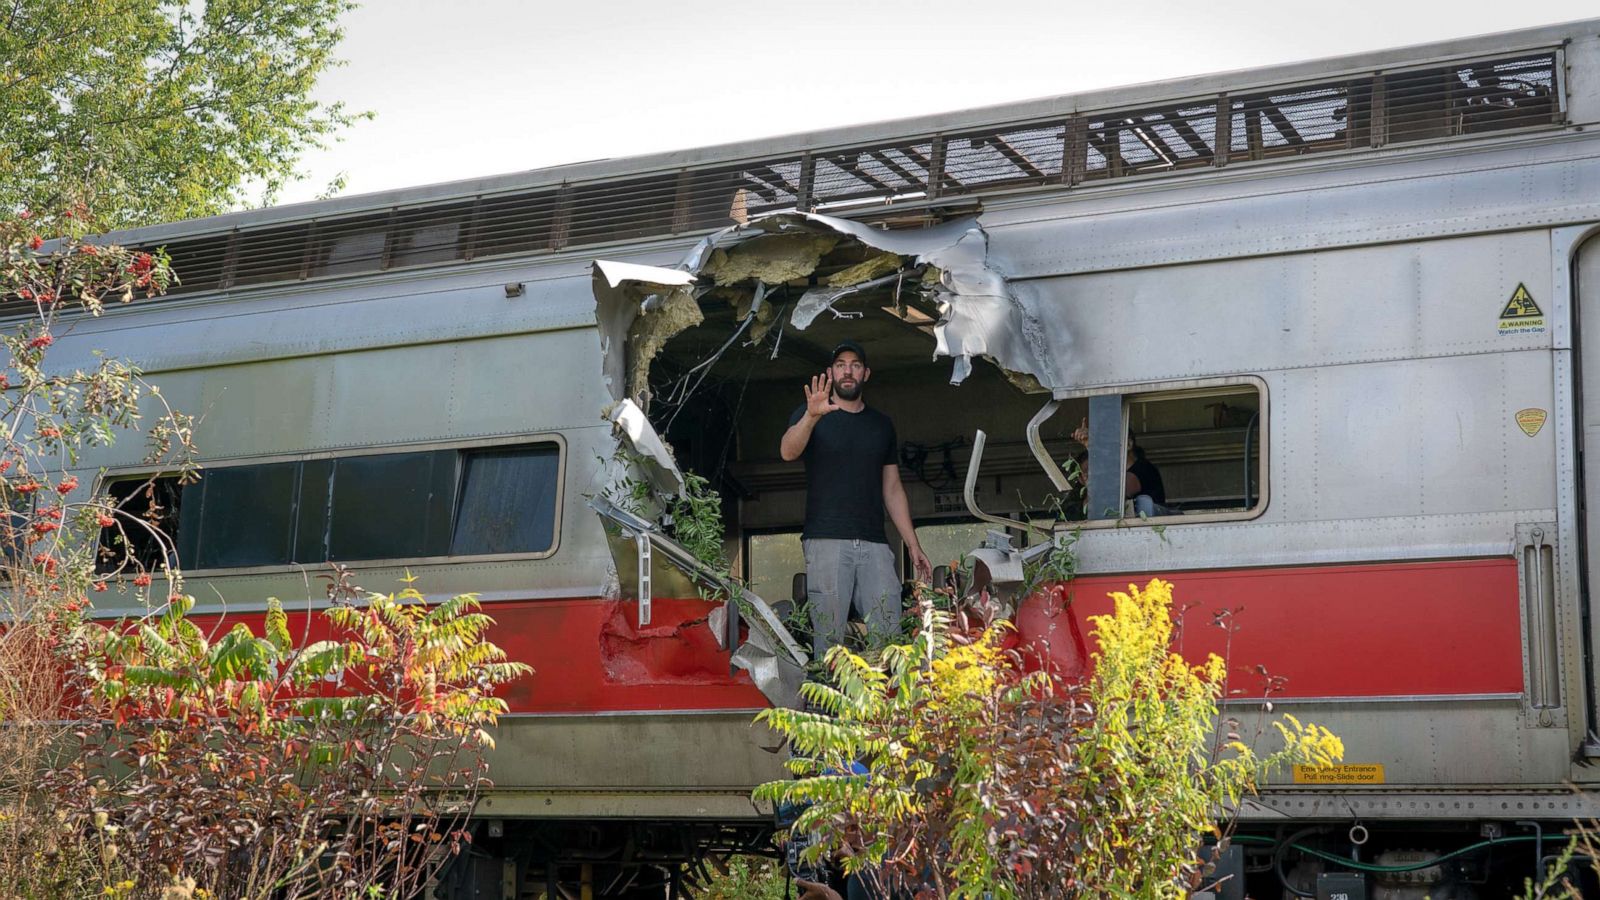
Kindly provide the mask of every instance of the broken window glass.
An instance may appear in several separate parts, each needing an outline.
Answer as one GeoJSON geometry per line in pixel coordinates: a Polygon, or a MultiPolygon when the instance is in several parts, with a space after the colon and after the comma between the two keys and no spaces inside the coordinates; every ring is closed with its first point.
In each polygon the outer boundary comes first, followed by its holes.
{"type": "Polygon", "coordinates": [[[554,545],[560,480],[559,449],[553,442],[529,446],[463,452],[463,476],[450,553],[456,555],[548,552],[554,545]]]}
{"type": "Polygon", "coordinates": [[[177,561],[164,559],[162,542],[156,532],[165,535],[169,541],[175,539],[179,529],[181,501],[185,490],[175,477],[150,478],[144,476],[111,481],[107,487],[109,497],[119,511],[117,527],[102,529],[97,571],[112,571],[128,560],[145,569],[160,569],[164,563],[177,561]]]}

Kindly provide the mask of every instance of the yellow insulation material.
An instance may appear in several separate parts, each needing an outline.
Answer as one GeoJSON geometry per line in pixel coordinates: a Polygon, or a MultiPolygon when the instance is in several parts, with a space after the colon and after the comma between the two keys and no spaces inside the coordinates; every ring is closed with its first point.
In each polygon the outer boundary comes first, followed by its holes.
{"type": "Polygon", "coordinates": [[[899,268],[901,264],[899,255],[891,253],[884,253],[834,273],[821,280],[824,284],[832,287],[849,286],[868,281],[888,274],[899,268]]]}
{"type": "Polygon", "coordinates": [[[628,374],[627,396],[637,399],[647,409],[648,376],[651,363],[667,341],[682,332],[703,323],[704,315],[690,290],[676,290],[667,295],[661,307],[636,317],[629,329],[628,344],[632,351],[628,374]]]}
{"type": "Polygon", "coordinates": [[[809,277],[823,257],[841,241],[840,235],[825,234],[795,233],[759,236],[726,250],[720,248],[712,252],[699,274],[709,276],[716,284],[723,285],[752,279],[774,285],[809,277]]]}

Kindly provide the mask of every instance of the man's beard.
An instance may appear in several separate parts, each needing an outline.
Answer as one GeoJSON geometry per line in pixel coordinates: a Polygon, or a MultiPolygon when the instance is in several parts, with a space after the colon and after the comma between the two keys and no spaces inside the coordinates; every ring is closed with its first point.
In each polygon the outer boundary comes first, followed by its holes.
{"type": "Polygon", "coordinates": [[[856,400],[861,396],[862,388],[862,384],[859,380],[847,386],[839,382],[835,382],[833,388],[837,398],[848,402],[852,402],[856,400]]]}

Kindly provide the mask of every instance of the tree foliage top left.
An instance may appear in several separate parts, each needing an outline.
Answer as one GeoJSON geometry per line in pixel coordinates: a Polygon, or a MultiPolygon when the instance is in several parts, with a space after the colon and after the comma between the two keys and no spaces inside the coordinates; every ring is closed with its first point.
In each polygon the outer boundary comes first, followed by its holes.
{"type": "Polygon", "coordinates": [[[356,117],[338,103],[323,103],[312,96],[319,75],[339,63],[334,51],[342,36],[339,18],[356,4],[349,0],[93,0],[12,0],[0,3],[0,209],[57,209],[77,200],[92,203],[104,226],[124,228],[217,214],[238,207],[258,188],[268,201],[293,175],[301,152],[319,146],[356,117]]]}

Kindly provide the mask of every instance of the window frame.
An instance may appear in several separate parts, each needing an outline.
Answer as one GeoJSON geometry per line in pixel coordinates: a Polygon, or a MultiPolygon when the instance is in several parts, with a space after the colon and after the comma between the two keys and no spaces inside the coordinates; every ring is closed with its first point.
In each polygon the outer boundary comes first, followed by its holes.
{"type": "MultiPolygon", "coordinates": [[[[296,463],[309,461],[404,453],[449,450],[460,452],[552,443],[556,445],[558,455],[554,504],[554,521],[551,546],[545,551],[463,555],[437,555],[425,557],[402,557],[344,561],[339,564],[354,570],[379,569],[412,566],[513,561],[533,561],[551,558],[561,549],[568,459],[567,441],[561,432],[537,432],[471,441],[447,440],[368,446],[201,461],[201,474],[208,470],[289,462],[296,463]]],[[[291,562],[292,563],[218,568],[184,568],[185,575],[211,577],[266,575],[296,572],[327,563],[291,562]]],[[[103,492],[111,482],[152,475],[150,468],[142,466],[108,467],[99,474],[93,487],[97,494],[103,492]]],[[[452,508],[450,518],[452,530],[460,508],[452,508]]],[[[458,492],[465,468],[457,472],[458,492]]]]}
{"type": "Polygon", "coordinates": [[[1116,395],[1121,397],[1120,456],[1126,455],[1130,405],[1127,398],[1131,395],[1177,396],[1204,393],[1208,390],[1233,387],[1249,387],[1256,391],[1259,403],[1256,431],[1258,460],[1257,495],[1254,505],[1248,509],[1156,516],[1145,518],[1123,516],[1066,522],[1067,530],[1118,529],[1245,521],[1260,518],[1269,508],[1271,495],[1270,474],[1270,441],[1262,438],[1270,435],[1270,394],[1267,382],[1256,374],[1120,384],[1075,391],[1058,391],[1053,395],[1056,400],[1086,399],[1093,396],[1116,395]]]}

